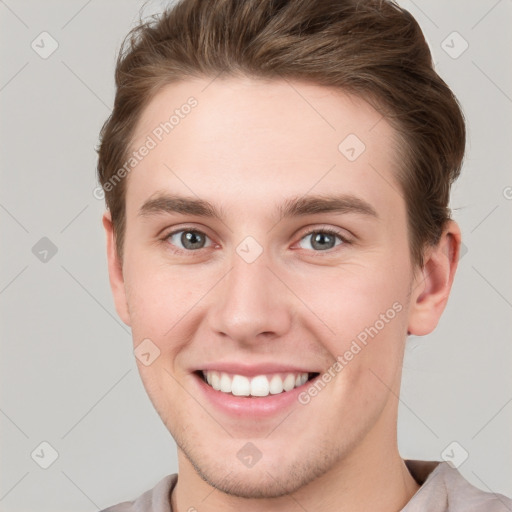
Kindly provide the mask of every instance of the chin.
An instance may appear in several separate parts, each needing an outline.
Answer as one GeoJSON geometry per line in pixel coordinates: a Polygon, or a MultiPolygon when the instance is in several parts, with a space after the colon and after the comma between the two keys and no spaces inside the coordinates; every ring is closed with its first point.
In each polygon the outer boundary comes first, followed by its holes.
{"type": "Polygon", "coordinates": [[[272,472],[265,467],[246,469],[233,469],[232,472],[226,471],[224,479],[217,470],[211,472],[202,468],[195,467],[197,472],[203,480],[207,482],[210,486],[226,494],[240,498],[255,499],[276,498],[290,494],[296,491],[320,475],[300,473],[299,475],[297,471],[290,472],[288,468],[277,472],[273,467],[272,472]]]}
{"type": "Polygon", "coordinates": [[[252,467],[248,468],[243,466],[237,459],[235,463],[230,463],[225,453],[215,454],[199,453],[197,445],[191,451],[189,447],[177,444],[200,478],[212,487],[228,495],[248,499],[265,499],[281,497],[295,492],[329,471],[337,462],[334,449],[325,453],[313,446],[310,453],[300,449],[295,454],[285,448],[280,456],[273,450],[268,450],[272,453],[271,458],[263,457],[252,467]]]}

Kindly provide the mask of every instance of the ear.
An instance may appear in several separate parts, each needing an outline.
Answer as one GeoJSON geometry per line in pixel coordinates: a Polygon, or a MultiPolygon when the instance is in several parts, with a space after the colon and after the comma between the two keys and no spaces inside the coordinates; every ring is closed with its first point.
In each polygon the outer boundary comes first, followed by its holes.
{"type": "Polygon", "coordinates": [[[458,225],[453,221],[449,221],[446,226],[437,245],[429,247],[425,252],[424,265],[416,273],[411,294],[411,303],[408,330],[409,334],[420,336],[425,335],[433,331],[437,325],[448,300],[458,263],[461,241],[461,233],[458,225]]]}
{"type": "Polygon", "coordinates": [[[111,288],[117,313],[121,319],[126,325],[131,326],[123,274],[121,263],[116,250],[115,239],[110,211],[106,211],[103,215],[102,220],[106,235],[107,254],[109,278],[111,288]]]}

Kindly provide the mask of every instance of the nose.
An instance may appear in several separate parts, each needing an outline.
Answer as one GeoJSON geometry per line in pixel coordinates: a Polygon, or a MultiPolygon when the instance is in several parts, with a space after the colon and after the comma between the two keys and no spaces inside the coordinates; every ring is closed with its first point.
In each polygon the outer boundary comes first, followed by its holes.
{"type": "Polygon", "coordinates": [[[226,336],[239,343],[247,345],[260,343],[264,340],[271,340],[282,336],[290,330],[293,318],[293,296],[279,276],[279,271],[275,266],[270,267],[268,259],[263,254],[250,264],[241,257],[235,253],[232,259],[231,269],[225,277],[216,288],[216,292],[209,310],[209,325],[219,336],[226,336]]]}

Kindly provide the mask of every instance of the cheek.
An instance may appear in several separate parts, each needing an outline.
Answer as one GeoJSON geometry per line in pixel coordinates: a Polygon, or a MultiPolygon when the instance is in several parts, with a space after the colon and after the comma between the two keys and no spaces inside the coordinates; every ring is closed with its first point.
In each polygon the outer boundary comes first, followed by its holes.
{"type": "Polygon", "coordinates": [[[180,269],[164,268],[159,264],[151,265],[147,264],[141,265],[131,265],[127,270],[125,279],[127,292],[127,298],[132,324],[132,329],[135,344],[141,338],[153,338],[158,341],[168,338],[174,328],[198,300],[200,296],[199,282],[195,280],[185,279],[180,269]]]}
{"type": "Polygon", "coordinates": [[[384,379],[391,379],[401,361],[402,354],[407,327],[407,292],[409,284],[406,273],[381,272],[373,271],[369,268],[357,268],[353,266],[350,270],[338,268],[327,274],[324,269],[308,279],[296,280],[297,292],[314,315],[304,310],[303,319],[335,360],[341,361],[345,375],[344,379],[359,379],[359,373],[366,375],[370,368],[384,379]],[[315,287],[310,286],[312,282],[316,283],[315,287]]]}
{"type": "Polygon", "coordinates": [[[294,289],[297,295],[309,308],[311,312],[317,314],[317,321],[322,320],[335,339],[345,339],[355,337],[367,328],[377,324],[378,331],[387,330],[390,324],[404,324],[405,313],[409,282],[403,272],[401,276],[387,271],[373,271],[369,268],[351,266],[327,269],[317,269],[306,276],[289,276],[289,281],[293,277],[294,289]]]}

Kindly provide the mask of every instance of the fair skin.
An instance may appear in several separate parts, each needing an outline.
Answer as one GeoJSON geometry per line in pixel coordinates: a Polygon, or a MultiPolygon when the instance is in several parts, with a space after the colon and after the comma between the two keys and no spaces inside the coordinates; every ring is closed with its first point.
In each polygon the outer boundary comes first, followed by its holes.
{"type": "Polygon", "coordinates": [[[150,102],[137,126],[133,148],[139,147],[150,133],[192,95],[199,104],[133,169],[127,179],[126,228],[123,265],[116,254],[110,214],[104,213],[110,281],[118,314],[132,330],[135,347],[148,338],[161,352],[148,367],[136,360],[147,394],[178,445],[179,479],[172,496],[172,511],[321,511],[399,511],[419,488],[398,453],[396,431],[402,361],[407,334],[425,335],[434,329],[447,302],[458,260],[460,230],[453,221],[447,225],[437,246],[427,249],[423,269],[412,264],[408,243],[406,207],[395,174],[394,129],[364,100],[319,85],[231,78],[189,80],[164,87],[150,102]],[[212,388],[196,373],[202,369],[221,370],[248,377],[297,370],[323,375],[366,327],[377,326],[377,333],[306,405],[295,399],[277,403],[277,398],[307,390],[315,380],[291,390],[264,397],[237,397],[212,388]],[[205,200],[221,211],[221,219],[186,212],[160,211],[139,215],[142,204],[164,193],[205,200]],[[309,212],[279,219],[276,209],[288,199],[337,194],[352,198],[342,211],[309,212]],[[337,148],[348,134],[355,134],[367,147],[355,161],[349,161],[337,148]],[[250,264],[236,248],[248,236],[256,240],[241,246],[259,256],[250,264]],[[261,456],[255,464],[246,465],[240,451],[261,456]],[[390,321],[376,323],[394,305],[399,310],[390,321]],[[314,235],[326,228],[336,229],[339,235],[314,235]]]}

